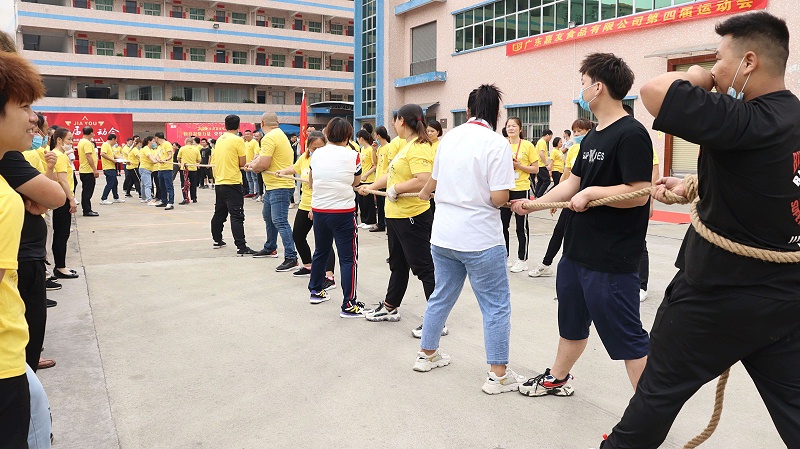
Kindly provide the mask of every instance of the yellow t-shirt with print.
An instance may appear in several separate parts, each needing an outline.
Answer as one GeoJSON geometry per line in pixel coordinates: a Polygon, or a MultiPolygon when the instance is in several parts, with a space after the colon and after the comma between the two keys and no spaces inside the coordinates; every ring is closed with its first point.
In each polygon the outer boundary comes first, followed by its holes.
{"type": "Polygon", "coordinates": [[[378,148],[378,167],[376,171],[376,178],[379,178],[388,173],[388,169],[389,165],[401,148],[405,146],[407,140],[397,137],[395,139],[378,148]]]}
{"type": "Polygon", "coordinates": [[[73,193],[75,188],[74,183],[74,178],[73,174],[74,169],[72,164],[70,163],[69,158],[66,154],[58,150],[54,150],[57,156],[57,160],[54,169],[54,173],[65,173],[68,185],[70,189],[73,193]]]}
{"type": "MultiPolygon", "coordinates": [[[[113,148],[108,142],[104,142],[101,147],[101,153],[104,154],[108,157],[114,158],[115,157],[113,148]]],[[[101,157],[102,169],[105,170],[115,170],[116,166],[115,162],[106,159],[101,157]]]]}
{"type": "MultiPolygon", "coordinates": [[[[304,181],[301,186],[301,195],[300,202],[297,209],[304,211],[311,211],[312,190],[309,184],[304,181]]],[[[298,158],[293,167],[298,176],[307,180],[310,170],[310,164],[311,158],[303,155],[298,158]]]]}
{"type": "MultiPolygon", "coordinates": [[[[433,164],[433,149],[429,143],[417,143],[415,138],[404,145],[390,163],[388,173],[387,188],[412,179],[414,174],[425,173],[431,173],[433,164]]],[[[430,202],[421,200],[417,197],[400,197],[396,202],[386,201],[385,206],[385,214],[387,218],[408,218],[416,216],[424,212],[430,208],[430,202]]]]}
{"type": "Polygon", "coordinates": [[[657,152],[654,148],[653,151],[653,165],[655,165],[659,164],[659,160],[657,152]]]}
{"type": "MultiPolygon", "coordinates": [[[[370,146],[360,147],[360,156],[362,167],[362,173],[365,173],[370,170],[373,166],[373,155],[375,150],[370,146]]],[[[375,181],[376,177],[375,172],[374,172],[368,176],[365,183],[371,183],[375,181]]]]}
{"type": "Polygon", "coordinates": [[[217,142],[211,156],[211,163],[215,165],[213,169],[214,177],[217,185],[233,185],[242,184],[242,178],[241,169],[239,165],[239,157],[246,157],[245,150],[244,139],[230,132],[226,132],[217,139],[217,142]]]}
{"type": "Polygon", "coordinates": [[[125,158],[128,162],[126,165],[126,169],[136,169],[140,166],[139,157],[140,150],[136,147],[128,148],[128,152],[126,153],[125,158]]]}
{"type": "Polygon", "coordinates": [[[253,139],[245,142],[246,158],[246,164],[252,161],[255,155],[259,150],[259,142],[253,139]]]}
{"type": "Polygon", "coordinates": [[[548,148],[548,142],[543,139],[545,138],[540,138],[536,144],[536,154],[538,159],[538,165],[540,168],[546,166],[549,161],[547,159],[549,153],[548,148]],[[545,160],[541,160],[543,159],[539,156],[540,153],[544,154],[545,160]]]}
{"type": "Polygon", "coordinates": [[[580,151],[580,144],[575,142],[568,150],[566,156],[565,165],[565,169],[569,169],[571,170],[580,151]]]}
{"type": "Polygon", "coordinates": [[[173,165],[172,161],[173,157],[173,147],[170,142],[166,140],[157,147],[158,154],[157,158],[165,162],[157,164],[159,165],[158,171],[172,171],[173,165]]]}
{"type": "Polygon", "coordinates": [[[79,166],[79,173],[93,173],[95,168],[90,165],[86,156],[87,154],[91,154],[94,159],[96,165],[96,158],[95,147],[94,143],[87,139],[83,138],[79,142],[77,151],[80,165],[79,166]]]}
{"type": "MultiPolygon", "coordinates": [[[[294,151],[289,140],[280,128],[271,129],[262,139],[259,157],[272,157],[270,166],[265,171],[276,172],[282,170],[293,165],[294,161],[294,151]]],[[[262,176],[266,190],[272,190],[282,188],[287,188],[292,189],[295,187],[294,180],[287,178],[283,178],[263,172],[262,176]]]]}
{"type": "MultiPolygon", "coordinates": [[[[178,152],[178,158],[181,163],[190,164],[198,164],[201,158],[200,152],[196,145],[187,145],[180,148],[178,152]]],[[[194,165],[188,165],[187,167],[188,171],[197,171],[198,167],[194,165]]]]}
{"type": "Polygon", "coordinates": [[[37,150],[27,150],[22,152],[22,153],[27,162],[28,161],[31,166],[37,169],[40,173],[44,174],[46,171],[46,166],[41,159],[37,150]]]}
{"type": "Polygon", "coordinates": [[[154,164],[150,158],[154,151],[149,147],[142,147],[139,151],[140,164],[140,168],[150,171],[154,171],[154,164]]]}
{"type": "Polygon", "coordinates": [[[18,253],[24,216],[24,208],[22,199],[8,184],[4,178],[0,175],[0,227],[3,231],[4,238],[0,238],[0,269],[5,270],[4,274],[0,283],[0,380],[23,375],[26,371],[26,347],[29,338],[27,322],[25,318],[25,306],[19,294],[17,270],[18,266],[18,253]]]}
{"type": "Polygon", "coordinates": [[[552,162],[552,171],[563,173],[564,167],[564,155],[559,148],[552,148],[550,154],[550,158],[552,162]]]}
{"type": "MultiPolygon", "coordinates": [[[[524,139],[521,139],[518,145],[511,144],[512,154],[519,162],[522,166],[530,166],[539,161],[538,153],[532,143],[524,139]]],[[[515,170],[515,186],[513,191],[528,191],[530,188],[530,173],[520,170],[515,170]]]]}

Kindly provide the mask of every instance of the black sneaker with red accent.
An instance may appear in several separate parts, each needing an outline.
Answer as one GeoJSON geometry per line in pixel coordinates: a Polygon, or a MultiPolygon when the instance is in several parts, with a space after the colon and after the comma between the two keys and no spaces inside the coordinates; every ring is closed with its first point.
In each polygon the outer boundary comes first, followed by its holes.
{"type": "Polygon", "coordinates": [[[534,397],[550,395],[561,396],[571,396],[574,392],[573,387],[567,383],[574,377],[569,373],[564,379],[557,379],[550,374],[550,367],[544,373],[532,378],[520,385],[519,390],[521,394],[534,397]]]}

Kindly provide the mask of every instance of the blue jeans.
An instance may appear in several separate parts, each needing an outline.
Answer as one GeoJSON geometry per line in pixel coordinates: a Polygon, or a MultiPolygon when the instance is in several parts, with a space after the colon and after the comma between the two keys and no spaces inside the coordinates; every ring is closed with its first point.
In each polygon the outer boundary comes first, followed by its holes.
{"type": "Polygon", "coordinates": [[[169,204],[174,204],[174,188],[172,174],[172,170],[160,170],[158,177],[161,193],[161,198],[162,203],[169,204]]]}
{"type": "Polygon", "coordinates": [[[41,383],[31,368],[26,365],[26,373],[28,380],[30,392],[30,422],[27,441],[29,449],[39,449],[50,448],[51,420],[50,408],[47,396],[41,383]]]}
{"type": "Polygon", "coordinates": [[[294,189],[286,188],[265,190],[263,197],[263,205],[262,214],[266,227],[266,233],[267,237],[263,249],[269,252],[273,251],[277,249],[277,238],[279,233],[284,249],[284,257],[287,259],[297,259],[297,255],[292,236],[292,230],[288,220],[288,211],[292,195],[294,189]]]}
{"type": "Polygon", "coordinates": [[[258,183],[261,175],[258,173],[250,171],[251,172],[246,172],[246,176],[249,187],[249,193],[251,194],[258,195],[259,191],[258,187],[258,183]]]}
{"type": "Polygon", "coordinates": [[[141,187],[143,198],[146,202],[152,200],[152,172],[149,170],[143,168],[139,168],[139,171],[141,179],[141,187]]]}
{"type": "Polygon", "coordinates": [[[114,199],[119,199],[118,188],[117,169],[108,169],[103,171],[106,178],[106,185],[101,196],[101,200],[106,200],[110,191],[112,194],[114,199]]]}
{"type": "Polygon", "coordinates": [[[457,251],[430,245],[435,268],[435,289],[428,301],[423,323],[421,349],[434,350],[438,348],[442,330],[449,314],[463,289],[465,279],[469,274],[470,283],[476,297],[483,316],[484,335],[487,364],[494,365],[508,365],[510,330],[510,290],[506,264],[506,251],[503,245],[496,246],[483,251],[467,252],[457,251]]]}
{"type": "MultiPolygon", "coordinates": [[[[355,212],[335,213],[314,212],[313,217],[313,225],[315,241],[315,251],[312,259],[311,274],[308,287],[310,291],[320,291],[324,280],[327,266],[333,251],[332,246],[335,240],[339,258],[341,283],[343,294],[343,309],[349,307],[348,302],[356,300],[358,242],[357,235],[357,228],[355,212]]],[[[304,213],[302,210],[297,213],[304,213]]]]}

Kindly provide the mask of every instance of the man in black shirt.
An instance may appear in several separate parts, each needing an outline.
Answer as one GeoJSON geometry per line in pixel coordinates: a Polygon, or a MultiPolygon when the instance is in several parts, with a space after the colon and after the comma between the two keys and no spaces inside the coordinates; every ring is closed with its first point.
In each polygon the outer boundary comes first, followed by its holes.
{"type": "MultiPolygon", "coordinates": [[[[200,139],[201,150],[200,148],[201,159],[200,163],[204,165],[209,164],[211,153],[211,148],[208,143],[206,139],[200,139]]],[[[206,178],[210,179],[213,177],[212,172],[210,167],[200,167],[201,172],[200,179],[200,188],[209,188],[206,184],[206,178]]]]}
{"type": "MultiPolygon", "coordinates": [[[[786,252],[797,252],[800,233],[800,100],[785,87],[784,79],[789,50],[789,32],[785,22],[765,12],[737,15],[715,27],[722,38],[716,53],[717,61],[710,74],[696,65],[687,72],[672,72],[659,76],[640,89],[644,106],[656,117],[654,128],[700,144],[697,211],[702,222],[717,234],[750,247],[786,252]]],[[[785,444],[792,449],[800,445],[800,264],[771,263],[730,253],[707,241],[690,226],[675,264],[679,271],[667,289],[653,326],[649,358],[638,388],[619,424],[601,448],[659,448],[684,403],[703,385],[740,360],[752,378],[785,444]]],[[[663,200],[666,188],[682,196],[686,193],[682,180],[665,177],[657,182],[656,199],[663,200]]]]}
{"type": "MultiPolygon", "coordinates": [[[[652,156],[652,142],[646,129],[622,108],[622,100],[633,85],[634,75],[626,63],[612,54],[594,53],[585,58],[580,69],[583,87],[578,99],[581,106],[592,111],[598,118],[598,126],[586,134],[569,178],[536,201],[569,201],[571,210],[577,212],[569,217],[565,231],[563,256],[558,267],[556,286],[559,302],[558,319],[560,339],[555,364],[543,373],[520,386],[520,393],[530,396],[558,395],[567,397],[573,393],[570,371],[586,347],[592,321],[610,357],[624,362],[631,383],[635,389],[647,359],[648,335],[642,326],[639,314],[639,288],[638,265],[642,253],[649,212],[647,196],[587,209],[586,204],[592,200],[636,191],[651,186],[652,156]]],[[[515,213],[524,214],[532,212],[523,208],[527,200],[517,200],[511,205],[515,213]]]]}

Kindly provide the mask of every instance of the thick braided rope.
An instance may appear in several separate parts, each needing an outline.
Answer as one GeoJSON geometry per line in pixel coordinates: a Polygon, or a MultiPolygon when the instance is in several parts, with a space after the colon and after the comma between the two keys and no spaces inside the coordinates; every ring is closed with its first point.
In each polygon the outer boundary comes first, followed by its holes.
{"type": "MultiPolygon", "coordinates": [[[[650,195],[652,190],[651,186],[636,191],[623,194],[615,195],[590,201],[587,205],[587,207],[595,207],[621,201],[628,200],[650,195]]],[[[569,208],[570,204],[569,202],[531,202],[523,205],[523,208],[527,210],[546,210],[555,208],[558,209],[564,209],[569,208]]]]}
{"type": "MultiPolygon", "coordinates": [[[[374,194],[374,195],[386,197],[388,193],[381,191],[373,190],[369,189],[365,189],[365,192],[369,194],[374,194]]],[[[419,193],[417,192],[415,193],[401,193],[396,196],[400,197],[418,197],[419,193]]],[[[433,197],[433,193],[430,195],[433,197]]]]}
{"type": "Polygon", "coordinates": [[[715,396],[715,402],[712,416],[706,428],[697,436],[685,445],[684,445],[683,449],[694,449],[704,442],[709,439],[716,429],[720,420],[723,407],[724,392],[728,379],[730,371],[730,367],[724,372],[722,373],[718,379],[715,396]]]}

